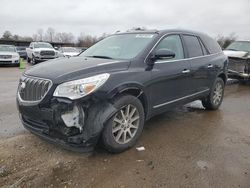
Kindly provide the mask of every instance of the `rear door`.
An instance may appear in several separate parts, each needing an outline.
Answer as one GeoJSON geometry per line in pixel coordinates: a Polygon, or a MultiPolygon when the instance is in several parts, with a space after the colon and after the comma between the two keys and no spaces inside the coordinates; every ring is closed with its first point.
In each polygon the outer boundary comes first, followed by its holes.
{"type": "Polygon", "coordinates": [[[151,99],[153,106],[154,111],[163,110],[161,109],[166,109],[171,106],[178,102],[182,102],[182,98],[191,94],[191,90],[190,87],[191,83],[190,66],[189,62],[185,60],[183,46],[180,35],[176,34],[171,34],[162,39],[156,47],[154,51],[161,49],[166,49],[171,51],[175,53],[175,58],[171,59],[165,59],[157,60],[154,64],[152,71],[151,90],[151,99]]]}
{"type": "Polygon", "coordinates": [[[214,79],[212,78],[211,69],[212,71],[214,65],[210,62],[208,56],[208,52],[199,37],[192,35],[182,35],[187,52],[188,56],[188,60],[191,66],[191,74],[193,94],[194,93],[205,91],[209,89],[210,85],[210,79],[214,79]]]}

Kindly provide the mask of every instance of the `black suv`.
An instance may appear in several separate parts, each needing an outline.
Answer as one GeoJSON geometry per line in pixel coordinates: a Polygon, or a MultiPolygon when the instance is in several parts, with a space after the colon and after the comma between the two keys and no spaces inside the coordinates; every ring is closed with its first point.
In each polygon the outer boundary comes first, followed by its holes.
{"type": "Polygon", "coordinates": [[[211,38],[204,34],[182,30],[166,30],[162,31],[140,31],[115,34],[104,39],[88,49],[77,57],[55,59],[33,67],[25,72],[20,79],[17,95],[17,101],[21,119],[24,126],[33,133],[53,142],[58,143],[72,150],[91,151],[98,142],[110,152],[121,152],[133,146],[141,134],[145,121],[155,115],[166,111],[178,105],[182,105],[198,99],[206,109],[215,110],[220,106],[223,98],[224,88],[227,78],[227,68],[228,60],[217,43],[211,38]]]}

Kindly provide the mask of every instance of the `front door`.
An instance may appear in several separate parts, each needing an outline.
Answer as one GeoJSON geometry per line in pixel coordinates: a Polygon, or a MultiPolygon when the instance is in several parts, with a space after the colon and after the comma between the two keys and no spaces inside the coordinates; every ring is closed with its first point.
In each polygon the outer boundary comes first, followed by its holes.
{"type": "Polygon", "coordinates": [[[150,86],[151,92],[151,104],[154,112],[159,110],[166,109],[171,106],[186,99],[187,96],[191,94],[192,90],[190,71],[191,67],[189,61],[185,60],[182,42],[180,36],[176,34],[177,35],[169,35],[162,39],[156,47],[154,51],[161,49],[166,49],[175,53],[175,57],[171,59],[165,59],[157,60],[154,64],[152,71],[152,78],[150,86]]]}

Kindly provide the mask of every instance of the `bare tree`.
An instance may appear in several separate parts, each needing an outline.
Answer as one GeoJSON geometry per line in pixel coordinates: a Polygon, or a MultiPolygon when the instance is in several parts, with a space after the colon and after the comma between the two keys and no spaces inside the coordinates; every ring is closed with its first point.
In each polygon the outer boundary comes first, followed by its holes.
{"type": "Polygon", "coordinates": [[[14,34],[12,38],[17,41],[18,40],[20,39],[20,35],[19,37],[16,33],[15,36],[14,34]]]}
{"type": "Polygon", "coordinates": [[[47,30],[46,35],[45,37],[47,41],[53,42],[54,40],[55,34],[55,30],[53,28],[49,27],[47,30]]]}
{"type": "Polygon", "coordinates": [[[77,46],[82,47],[84,47],[84,40],[85,36],[84,33],[81,32],[79,36],[77,38],[77,46]]]}
{"type": "Polygon", "coordinates": [[[21,40],[28,41],[33,41],[33,38],[29,36],[22,36],[24,37],[19,37],[19,41],[21,38],[21,40]]]}
{"type": "Polygon", "coordinates": [[[106,33],[103,33],[102,36],[99,37],[98,40],[99,41],[107,37],[108,36],[110,35],[106,33]]]}
{"type": "Polygon", "coordinates": [[[58,32],[60,33],[56,33],[55,36],[55,41],[58,42],[62,42],[62,33],[58,32]]]}
{"type": "Polygon", "coordinates": [[[62,32],[58,32],[60,33],[56,33],[55,36],[55,41],[65,43],[74,43],[74,40],[75,38],[73,34],[69,32],[70,33],[62,32]]]}
{"type": "Polygon", "coordinates": [[[5,31],[3,34],[2,38],[5,39],[9,39],[13,36],[12,35],[10,31],[5,31]]]}
{"type": "Polygon", "coordinates": [[[216,37],[217,42],[218,42],[222,49],[224,49],[228,46],[238,38],[236,34],[235,33],[231,33],[229,36],[225,36],[219,35],[216,37]]]}
{"type": "Polygon", "coordinates": [[[3,38],[8,39],[22,40],[33,41],[46,41],[53,42],[70,43],[72,44],[76,42],[77,43],[75,45],[82,47],[89,47],[96,43],[97,42],[108,36],[108,34],[104,33],[99,37],[94,36],[90,35],[85,35],[84,33],[80,33],[80,35],[78,36],[76,41],[75,40],[75,36],[70,32],[57,32],[51,27],[49,27],[46,31],[46,33],[44,33],[44,31],[42,28],[38,29],[36,33],[31,36],[33,37],[27,36],[20,36],[16,34],[14,35],[12,35],[10,31],[5,31],[3,35],[3,38]]]}
{"type": "Polygon", "coordinates": [[[34,42],[35,41],[38,41],[39,39],[39,38],[38,34],[33,34],[32,38],[34,42]]]}
{"type": "Polygon", "coordinates": [[[44,34],[43,29],[40,28],[40,30],[39,28],[37,32],[38,38],[39,41],[43,41],[44,37],[44,34]]]}
{"type": "Polygon", "coordinates": [[[85,35],[82,33],[81,32],[77,39],[77,46],[84,47],[89,47],[96,43],[98,41],[102,39],[103,38],[98,38],[94,36],[89,35],[85,35]]]}

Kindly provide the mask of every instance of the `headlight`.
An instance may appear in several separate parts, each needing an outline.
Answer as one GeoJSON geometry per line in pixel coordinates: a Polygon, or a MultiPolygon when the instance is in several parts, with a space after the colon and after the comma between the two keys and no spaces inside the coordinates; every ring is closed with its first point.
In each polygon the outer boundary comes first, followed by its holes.
{"type": "Polygon", "coordinates": [[[17,53],[16,55],[12,55],[12,58],[19,58],[19,55],[17,53]]]}
{"type": "Polygon", "coordinates": [[[63,83],[58,86],[57,87],[53,95],[53,96],[58,97],[64,97],[74,100],[72,99],[77,99],[87,95],[91,93],[101,86],[106,82],[110,75],[111,74],[105,73],[103,74],[101,74],[94,76],[82,79],[72,81],[63,83]]]}

